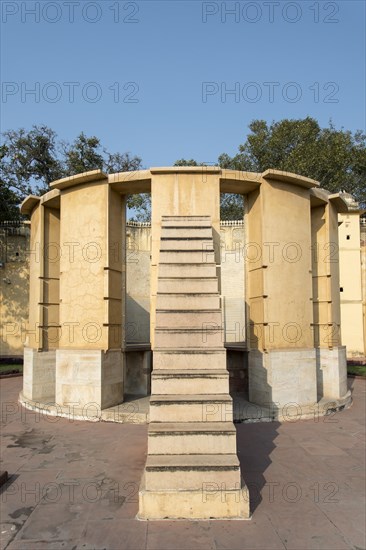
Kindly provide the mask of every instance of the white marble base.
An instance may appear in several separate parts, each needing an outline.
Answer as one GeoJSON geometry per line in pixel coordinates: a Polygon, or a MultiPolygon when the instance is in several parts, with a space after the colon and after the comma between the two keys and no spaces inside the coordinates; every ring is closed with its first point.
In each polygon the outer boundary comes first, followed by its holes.
{"type": "Polygon", "coordinates": [[[291,403],[295,403],[299,405],[309,405],[317,402],[316,352],[315,348],[297,349],[275,350],[266,353],[255,350],[249,351],[249,398],[250,402],[263,406],[272,408],[277,406],[281,408],[291,403]]]}
{"type": "Polygon", "coordinates": [[[40,351],[30,348],[24,348],[23,386],[23,392],[25,397],[32,400],[41,401],[55,396],[55,370],[56,358],[55,351],[40,351]]]}
{"type": "Polygon", "coordinates": [[[61,350],[56,351],[56,389],[55,402],[62,407],[71,404],[77,408],[82,408],[95,404],[100,410],[122,403],[124,394],[124,356],[120,350],[112,350],[105,352],[101,350],[61,350]]]}
{"type": "Polygon", "coordinates": [[[345,396],[347,392],[347,370],[346,347],[343,346],[331,349],[317,349],[316,352],[318,398],[319,399],[324,397],[329,398],[339,399],[345,396]]]}

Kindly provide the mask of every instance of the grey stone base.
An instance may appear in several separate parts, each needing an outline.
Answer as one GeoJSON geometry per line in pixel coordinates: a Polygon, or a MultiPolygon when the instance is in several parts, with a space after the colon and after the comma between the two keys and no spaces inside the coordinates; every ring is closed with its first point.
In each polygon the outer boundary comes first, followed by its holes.
{"type": "Polygon", "coordinates": [[[24,348],[23,384],[23,392],[25,397],[32,400],[43,401],[55,398],[55,375],[56,355],[55,351],[40,351],[30,348],[24,348]]]}

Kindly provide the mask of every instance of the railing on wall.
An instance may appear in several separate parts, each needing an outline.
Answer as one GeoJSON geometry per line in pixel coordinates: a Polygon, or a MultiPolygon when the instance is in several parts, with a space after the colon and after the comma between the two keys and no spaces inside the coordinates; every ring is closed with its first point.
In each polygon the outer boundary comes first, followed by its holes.
{"type": "Polygon", "coordinates": [[[0,221],[0,230],[6,231],[8,235],[23,235],[25,230],[26,231],[30,231],[30,221],[26,220],[19,220],[13,221],[9,220],[11,221],[0,221]]]}
{"type": "Polygon", "coordinates": [[[141,222],[131,221],[127,221],[126,224],[126,226],[139,227],[151,227],[151,222],[141,222]]]}
{"type": "MultiPolygon", "coordinates": [[[[244,222],[243,220],[221,220],[220,222],[220,226],[243,226],[244,222]]],[[[151,222],[145,222],[127,221],[125,226],[136,227],[151,227],[151,222]]]]}
{"type": "Polygon", "coordinates": [[[8,235],[16,234],[14,235],[22,234],[22,230],[26,230],[29,231],[30,227],[30,221],[24,220],[18,220],[14,221],[0,221],[0,230],[7,231],[8,235]]]}
{"type": "MultiPolygon", "coordinates": [[[[0,228],[14,228],[21,227],[24,225],[29,225],[30,223],[29,221],[19,220],[17,221],[0,221],[0,228]]],[[[221,220],[220,223],[221,226],[240,226],[244,224],[244,220],[221,220]]],[[[130,220],[126,222],[126,226],[139,227],[151,227],[151,222],[139,222],[130,220]]],[[[364,223],[366,224],[366,219],[364,219],[364,223]]]]}
{"type": "Polygon", "coordinates": [[[23,224],[23,221],[21,220],[6,220],[4,221],[0,221],[0,227],[17,227],[23,224]]]}
{"type": "Polygon", "coordinates": [[[220,222],[220,226],[243,226],[244,222],[243,220],[221,220],[220,222]]]}

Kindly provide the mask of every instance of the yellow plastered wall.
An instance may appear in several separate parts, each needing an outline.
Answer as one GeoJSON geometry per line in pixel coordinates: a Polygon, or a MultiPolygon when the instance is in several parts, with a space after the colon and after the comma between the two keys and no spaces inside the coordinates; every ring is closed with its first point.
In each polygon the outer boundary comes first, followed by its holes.
{"type": "Polygon", "coordinates": [[[27,327],[27,338],[25,344],[28,347],[35,349],[41,349],[43,344],[42,337],[42,331],[41,327],[43,323],[42,308],[40,304],[42,297],[43,258],[44,240],[44,219],[43,215],[44,211],[42,205],[37,205],[33,210],[31,216],[30,260],[29,261],[30,276],[29,283],[29,321],[27,327]]]}
{"type": "Polygon", "coordinates": [[[22,356],[28,322],[29,280],[29,258],[30,236],[30,224],[26,223],[14,228],[12,226],[0,228],[0,247],[1,253],[0,260],[2,266],[0,270],[0,356],[22,356]]]}
{"type": "Polygon", "coordinates": [[[363,294],[362,281],[365,288],[365,272],[361,270],[360,225],[359,212],[351,212],[344,214],[339,214],[339,237],[341,305],[342,337],[343,343],[347,348],[347,357],[360,356],[365,355],[363,299],[363,294]]]}
{"type": "Polygon", "coordinates": [[[125,263],[125,199],[118,193],[114,191],[104,182],[87,184],[65,191],[61,194],[60,265],[60,325],[61,331],[59,347],[65,349],[121,349],[124,341],[123,323],[124,317],[125,263]]]}
{"type": "Polygon", "coordinates": [[[335,207],[330,203],[314,207],[311,211],[312,239],[312,264],[313,288],[314,334],[314,346],[322,348],[331,348],[341,345],[340,307],[339,284],[338,218],[335,207]]]}
{"type": "Polygon", "coordinates": [[[247,257],[249,317],[254,326],[254,332],[251,336],[250,347],[263,350],[307,348],[313,346],[312,326],[313,316],[312,312],[310,202],[308,190],[282,182],[274,181],[263,181],[259,191],[249,194],[248,207],[248,252],[247,257]],[[252,250],[249,254],[249,244],[252,250]]]}

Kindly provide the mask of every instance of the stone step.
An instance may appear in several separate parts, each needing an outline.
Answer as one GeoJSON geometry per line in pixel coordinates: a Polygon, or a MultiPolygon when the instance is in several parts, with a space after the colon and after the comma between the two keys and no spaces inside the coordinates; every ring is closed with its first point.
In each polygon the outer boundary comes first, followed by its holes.
{"type": "Polygon", "coordinates": [[[145,476],[143,476],[139,494],[139,507],[138,518],[142,520],[164,519],[181,520],[208,520],[212,519],[223,520],[241,520],[250,518],[249,499],[249,492],[247,487],[244,483],[239,489],[227,490],[224,483],[221,487],[218,483],[206,484],[198,490],[175,490],[147,491],[145,487],[145,476]]]}
{"type": "Polygon", "coordinates": [[[162,239],[166,237],[173,238],[186,238],[197,237],[211,239],[212,241],[212,228],[208,226],[193,226],[189,227],[162,227],[161,234],[162,239]]]}
{"type": "Polygon", "coordinates": [[[164,395],[178,394],[182,395],[207,394],[215,394],[229,392],[229,374],[227,370],[213,370],[206,369],[201,371],[197,369],[187,370],[181,371],[164,369],[160,370],[154,369],[152,373],[151,383],[152,393],[164,395]]]}
{"type": "Polygon", "coordinates": [[[232,398],[227,394],[215,394],[207,395],[203,394],[187,395],[180,395],[176,394],[172,395],[153,394],[150,399],[150,422],[225,422],[232,421],[233,417],[233,409],[232,398]]]}
{"type": "Polygon", "coordinates": [[[148,431],[148,455],[165,454],[227,454],[236,453],[236,430],[233,422],[212,422],[184,423],[180,422],[176,423],[150,423],[148,431]]]}
{"type": "Polygon", "coordinates": [[[140,493],[140,518],[192,518],[231,518],[249,515],[248,498],[240,501],[241,497],[248,497],[248,492],[242,492],[239,461],[236,455],[236,434],[233,422],[233,401],[229,394],[229,374],[226,368],[226,352],[223,342],[222,316],[213,245],[211,221],[210,216],[163,216],[158,274],[158,291],[156,297],[156,319],[148,441],[148,455],[140,493]],[[210,511],[205,510],[205,487],[215,488],[219,501],[225,496],[225,507],[210,504],[210,511]]]}
{"type": "Polygon", "coordinates": [[[160,245],[160,251],[190,251],[195,250],[204,251],[213,249],[213,239],[202,238],[197,238],[184,239],[178,238],[161,238],[160,245]]]}
{"type": "Polygon", "coordinates": [[[156,310],[156,327],[169,326],[176,326],[194,328],[222,327],[222,317],[221,310],[213,310],[156,310]]]}
{"type": "Polygon", "coordinates": [[[198,263],[204,264],[207,263],[213,263],[215,260],[214,253],[214,249],[204,250],[160,250],[159,263],[171,263],[175,264],[198,263]]]}
{"type": "Polygon", "coordinates": [[[153,368],[157,370],[161,370],[165,369],[182,371],[187,370],[197,369],[201,370],[206,369],[226,369],[226,351],[224,347],[220,347],[216,349],[202,350],[183,348],[185,349],[165,350],[154,349],[153,358],[153,368]]]}
{"type": "Polygon", "coordinates": [[[220,297],[216,294],[206,294],[198,293],[184,294],[162,293],[158,292],[156,306],[158,309],[171,310],[181,310],[188,309],[186,310],[219,309],[220,307],[220,297]]]}
{"type": "Polygon", "coordinates": [[[186,292],[191,293],[218,293],[218,281],[217,277],[182,277],[178,278],[164,277],[159,277],[158,282],[158,291],[165,293],[182,293],[186,292]]]}
{"type": "Polygon", "coordinates": [[[240,488],[240,470],[239,461],[236,454],[220,454],[214,455],[210,454],[170,455],[163,455],[148,455],[145,470],[145,487],[147,491],[152,490],[197,490],[206,486],[206,484],[213,483],[220,485],[221,483],[225,484],[226,489],[230,490],[240,488]]]}
{"type": "Polygon", "coordinates": [[[197,329],[176,327],[160,327],[155,328],[155,346],[161,349],[173,349],[186,347],[207,348],[217,347],[224,343],[224,330],[220,327],[213,328],[205,326],[197,329]]]}
{"type": "Polygon", "coordinates": [[[176,277],[180,278],[187,277],[216,277],[217,270],[215,262],[207,262],[203,264],[201,263],[188,263],[184,264],[170,263],[160,263],[158,273],[160,277],[164,277],[171,278],[176,277]]]}

